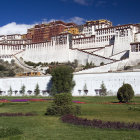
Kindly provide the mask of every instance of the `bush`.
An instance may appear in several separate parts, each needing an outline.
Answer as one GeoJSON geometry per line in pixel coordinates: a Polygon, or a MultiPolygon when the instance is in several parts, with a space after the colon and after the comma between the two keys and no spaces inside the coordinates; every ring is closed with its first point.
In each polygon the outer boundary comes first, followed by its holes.
{"type": "Polygon", "coordinates": [[[94,68],[95,66],[95,64],[91,62],[89,63],[87,62],[85,66],[82,68],[85,69],[94,68]]]}
{"type": "Polygon", "coordinates": [[[102,62],[101,61],[100,66],[103,66],[104,64],[104,62],[102,62]]]}
{"type": "Polygon", "coordinates": [[[47,115],[60,115],[71,114],[76,114],[74,115],[79,114],[81,113],[80,109],[81,110],[79,106],[75,105],[75,107],[72,103],[72,95],[70,94],[62,93],[60,94],[56,94],[54,97],[54,101],[52,105],[47,108],[46,116],[47,115]]]}
{"type": "Polygon", "coordinates": [[[122,87],[119,88],[117,93],[117,97],[120,102],[125,102],[125,103],[130,101],[134,96],[134,92],[132,86],[129,84],[123,84],[122,87]]]}
{"type": "Polygon", "coordinates": [[[65,105],[63,106],[67,105],[71,105],[72,103],[72,95],[70,93],[66,94],[67,93],[62,93],[60,94],[56,94],[54,97],[54,103],[58,106],[62,106],[65,105]]]}

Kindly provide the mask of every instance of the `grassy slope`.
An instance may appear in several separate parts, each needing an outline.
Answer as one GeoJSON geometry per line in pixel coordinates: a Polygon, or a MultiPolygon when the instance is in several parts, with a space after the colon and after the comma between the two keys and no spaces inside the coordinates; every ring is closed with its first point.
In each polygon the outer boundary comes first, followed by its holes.
{"type": "MultiPolygon", "coordinates": [[[[24,134],[22,135],[5,138],[5,140],[21,140],[19,139],[28,140],[82,140],[86,140],[84,139],[93,140],[119,140],[139,140],[140,138],[140,131],[128,130],[124,130],[96,129],[87,127],[77,126],[62,123],[59,117],[44,116],[44,114],[49,103],[43,102],[32,102],[28,104],[6,105],[0,107],[0,112],[35,112],[39,115],[38,116],[28,117],[0,117],[0,126],[16,127],[22,130],[23,130],[24,134]]],[[[82,109],[82,113],[81,117],[85,117],[91,119],[95,118],[98,119],[113,121],[135,122],[139,122],[140,124],[140,111],[132,111],[128,110],[128,106],[131,106],[129,105],[117,105],[99,104],[97,103],[109,102],[113,102],[118,101],[113,97],[104,97],[106,98],[98,97],[75,97],[74,100],[84,101],[88,103],[89,104],[83,104],[81,105],[82,109]]],[[[140,102],[140,97],[138,97],[134,99],[136,102],[140,102]]],[[[135,106],[139,106],[140,108],[140,105],[133,105],[135,106]]]]}

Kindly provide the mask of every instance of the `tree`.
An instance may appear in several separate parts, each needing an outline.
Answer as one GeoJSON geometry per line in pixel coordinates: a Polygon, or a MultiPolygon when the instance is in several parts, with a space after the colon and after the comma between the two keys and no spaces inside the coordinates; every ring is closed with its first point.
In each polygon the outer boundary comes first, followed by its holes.
{"type": "Polygon", "coordinates": [[[14,70],[10,69],[12,70],[9,70],[8,76],[12,77],[16,75],[15,74],[14,70]]]}
{"type": "Polygon", "coordinates": [[[51,82],[52,80],[52,84],[51,91],[55,91],[57,93],[70,93],[73,88],[75,84],[73,80],[73,73],[72,75],[73,71],[72,68],[68,66],[57,66],[57,67],[53,69],[51,73],[52,77],[51,82]]]}
{"type": "Polygon", "coordinates": [[[15,60],[13,58],[11,61],[12,66],[13,65],[15,64],[15,60]]]}
{"type": "Polygon", "coordinates": [[[54,96],[57,92],[57,90],[54,84],[52,84],[51,93],[50,92],[51,96],[54,96]]]}
{"type": "Polygon", "coordinates": [[[125,102],[125,103],[130,101],[134,96],[134,91],[131,85],[129,84],[124,84],[118,89],[117,96],[118,100],[121,102],[125,102]]]}
{"type": "Polygon", "coordinates": [[[74,68],[78,67],[78,60],[76,58],[74,61],[74,68]]]}
{"type": "Polygon", "coordinates": [[[8,91],[9,96],[12,96],[12,89],[10,85],[10,89],[8,91]]]}
{"type": "Polygon", "coordinates": [[[104,62],[102,62],[101,61],[100,66],[103,66],[104,64],[104,62]]]}
{"type": "Polygon", "coordinates": [[[86,96],[88,92],[87,85],[85,84],[83,89],[85,94],[86,96]]]}
{"type": "Polygon", "coordinates": [[[37,84],[34,91],[36,96],[38,96],[40,93],[39,85],[37,84]]]}
{"type": "Polygon", "coordinates": [[[25,85],[22,85],[21,88],[20,92],[24,97],[25,91],[25,85]]]}
{"type": "Polygon", "coordinates": [[[106,96],[107,94],[107,90],[103,81],[102,82],[101,86],[100,89],[101,87],[100,94],[102,96],[106,96]]]}

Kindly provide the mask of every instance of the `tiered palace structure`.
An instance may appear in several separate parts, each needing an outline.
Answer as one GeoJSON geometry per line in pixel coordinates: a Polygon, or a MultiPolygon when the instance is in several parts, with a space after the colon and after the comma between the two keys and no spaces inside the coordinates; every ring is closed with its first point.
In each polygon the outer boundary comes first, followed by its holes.
{"type": "Polygon", "coordinates": [[[140,24],[127,24],[123,25],[113,26],[111,21],[106,20],[98,20],[94,21],[88,21],[83,25],[77,25],[74,23],[65,23],[62,21],[56,21],[45,24],[36,25],[32,28],[27,30],[27,34],[22,35],[18,34],[12,35],[4,35],[0,36],[0,58],[6,60],[15,59],[19,61],[46,62],[50,63],[51,62],[62,62],[64,63],[69,61],[72,62],[76,59],[78,63],[84,65],[91,62],[98,66],[102,63],[107,64],[113,64],[118,62],[124,62],[124,65],[129,65],[135,62],[139,63],[140,57],[140,24]]]}

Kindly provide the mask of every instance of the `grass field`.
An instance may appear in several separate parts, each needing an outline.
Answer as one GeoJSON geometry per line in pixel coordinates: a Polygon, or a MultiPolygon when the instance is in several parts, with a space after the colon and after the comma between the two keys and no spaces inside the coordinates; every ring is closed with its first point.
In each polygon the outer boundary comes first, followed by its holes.
{"type": "MultiPolygon", "coordinates": [[[[47,106],[53,101],[48,101],[46,102],[40,102],[18,103],[3,103],[5,104],[0,103],[0,113],[15,113],[20,112],[25,113],[30,112],[35,113],[38,115],[36,116],[4,117],[0,117],[0,127],[12,127],[17,128],[23,131],[23,134],[4,138],[0,138],[3,140],[87,140],[85,139],[92,140],[140,140],[140,131],[132,130],[124,130],[102,129],[97,129],[88,127],[78,126],[73,125],[64,123],[61,122],[60,117],[45,116],[45,114],[47,106]]],[[[74,97],[73,100],[76,100],[86,102],[86,104],[78,104],[80,105],[82,109],[82,113],[80,117],[91,119],[100,119],[106,121],[110,121],[133,122],[139,122],[140,124],[140,111],[136,110],[136,111],[127,109],[131,106],[132,107],[136,107],[140,108],[140,104],[135,105],[133,104],[109,104],[107,103],[118,102],[116,98],[117,97],[74,97]]],[[[135,99],[131,102],[140,103],[140,97],[135,97],[135,99]]],[[[4,97],[2,98],[9,99],[13,99],[13,97],[4,97]]],[[[18,97],[16,98],[20,98],[22,97],[18,97]]],[[[28,97],[23,97],[26,98],[28,97]]]]}

